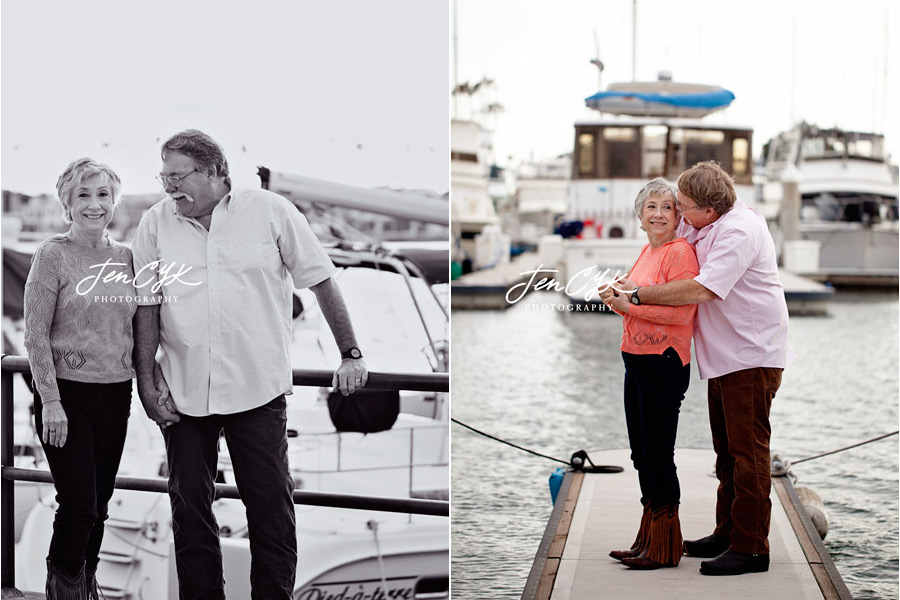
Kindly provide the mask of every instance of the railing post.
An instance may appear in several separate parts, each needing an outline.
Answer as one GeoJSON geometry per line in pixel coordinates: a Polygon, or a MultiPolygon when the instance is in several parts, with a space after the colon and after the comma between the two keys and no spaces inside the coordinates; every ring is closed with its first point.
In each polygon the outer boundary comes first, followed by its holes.
{"type": "MultiPolygon", "coordinates": [[[[2,560],[2,571],[0,571],[0,586],[5,589],[15,587],[15,500],[14,495],[15,481],[2,478],[0,482],[0,520],[2,520],[2,537],[0,537],[0,560],[2,560]]],[[[14,412],[13,381],[14,373],[4,371],[0,383],[0,419],[2,419],[2,445],[0,445],[0,467],[5,468],[13,465],[14,433],[14,412]]]]}
{"type": "Polygon", "coordinates": [[[414,465],[414,429],[410,427],[409,432],[409,466],[408,489],[409,487],[408,495],[412,498],[413,487],[414,465]]]}

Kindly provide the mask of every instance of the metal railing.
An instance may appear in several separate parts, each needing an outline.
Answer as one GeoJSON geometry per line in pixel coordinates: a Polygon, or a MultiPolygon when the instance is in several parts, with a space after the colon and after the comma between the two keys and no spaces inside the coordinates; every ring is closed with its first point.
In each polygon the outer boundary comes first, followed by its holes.
{"type": "MultiPolygon", "coordinates": [[[[0,446],[0,521],[2,528],[0,535],[0,587],[15,588],[15,481],[53,483],[52,475],[46,470],[26,469],[13,466],[14,456],[14,402],[13,377],[15,373],[31,373],[27,358],[19,356],[2,356],[2,402],[0,408],[2,439],[0,446]]],[[[449,516],[449,501],[382,497],[294,490],[293,495],[294,504],[440,516],[449,516]]],[[[369,373],[367,388],[435,392],[449,392],[449,374],[431,374],[369,373]]],[[[128,490],[167,493],[167,478],[155,478],[117,477],[115,488],[128,490]]],[[[293,385],[331,387],[333,375],[332,371],[293,369],[293,385]]],[[[224,498],[240,499],[237,486],[216,483],[215,499],[224,498]]]]}

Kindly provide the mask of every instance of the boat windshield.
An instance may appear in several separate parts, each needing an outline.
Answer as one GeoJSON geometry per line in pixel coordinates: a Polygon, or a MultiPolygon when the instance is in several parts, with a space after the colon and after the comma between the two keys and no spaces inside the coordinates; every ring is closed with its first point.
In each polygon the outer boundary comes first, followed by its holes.
{"type": "Polygon", "coordinates": [[[887,198],[875,195],[843,194],[820,193],[808,196],[804,196],[802,200],[801,219],[807,221],[827,221],[872,224],[883,222],[898,222],[898,203],[897,198],[887,198]]]}
{"type": "Polygon", "coordinates": [[[802,142],[802,154],[805,159],[813,159],[843,157],[857,158],[880,161],[884,161],[884,139],[882,135],[839,131],[833,130],[831,131],[823,131],[816,135],[805,136],[802,142]]]}

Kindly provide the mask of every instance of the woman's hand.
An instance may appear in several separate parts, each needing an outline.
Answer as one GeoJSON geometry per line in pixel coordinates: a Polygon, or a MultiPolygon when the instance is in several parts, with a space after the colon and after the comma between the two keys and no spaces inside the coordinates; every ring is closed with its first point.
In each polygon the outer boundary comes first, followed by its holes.
{"type": "Polygon", "coordinates": [[[42,412],[41,416],[42,420],[42,438],[43,442],[56,447],[63,447],[67,439],[68,427],[68,423],[66,414],[59,400],[42,403],[41,408],[42,412]]]}

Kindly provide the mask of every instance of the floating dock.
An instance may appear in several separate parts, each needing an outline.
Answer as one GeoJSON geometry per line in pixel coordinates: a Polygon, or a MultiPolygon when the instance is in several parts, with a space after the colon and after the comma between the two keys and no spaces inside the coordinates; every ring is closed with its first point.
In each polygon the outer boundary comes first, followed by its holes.
{"type": "Polygon", "coordinates": [[[812,280],[804,276],[798,275],[784,268],[779,268],[779,277],[784,287],[785,298],[790,315],[801,315],[805,316],[826,315],[830,304],[834,296],[834,288],[812,280]]]}
{"type": "MultiPolygon", "coordinates": [[[[623,466],[624,473],[602,474],[566,473],[551,518],[540,545],[521,600],[592,600],[604,598],[660,599],[728,598],[732,600],[768,598],[782,600],[852,598],[823,544],[801,506],[788,477],[773,477],[772,514],[769,539],[771,560],[769,572],[730,576],[706,576],[699,573],[701,558],[684,556],[678,567],[647,571],[632,570],[608,556],[609,550],[629,548],[634,539],[642,513],[637,475],[631,465],[628,449],[601,452],[591,456],[593,463],[623,466]]],[[[682,491],[680,517],[684,539],[696,539],[710,534],[714,530],[717,480],[711,475],[715,458],[712,450],[676,449],[675,457],[682,491]]]]}
{"type": "MultiPolygon", "coordinates": [[[[535,253],[527,252],[513,258],[510,262],[490,268],[470,272],[451,282],[451,308],[467,310],[501,310],[512,306],[507,299],[507,294],[513,286],[520,285],[510,295],[511,299],[526,294],[532,289],[528,285],[532,272],[539,267],[539,258],[535,253]]],[[[541,275],[535,280],[540,281],[541,275]]]]}

